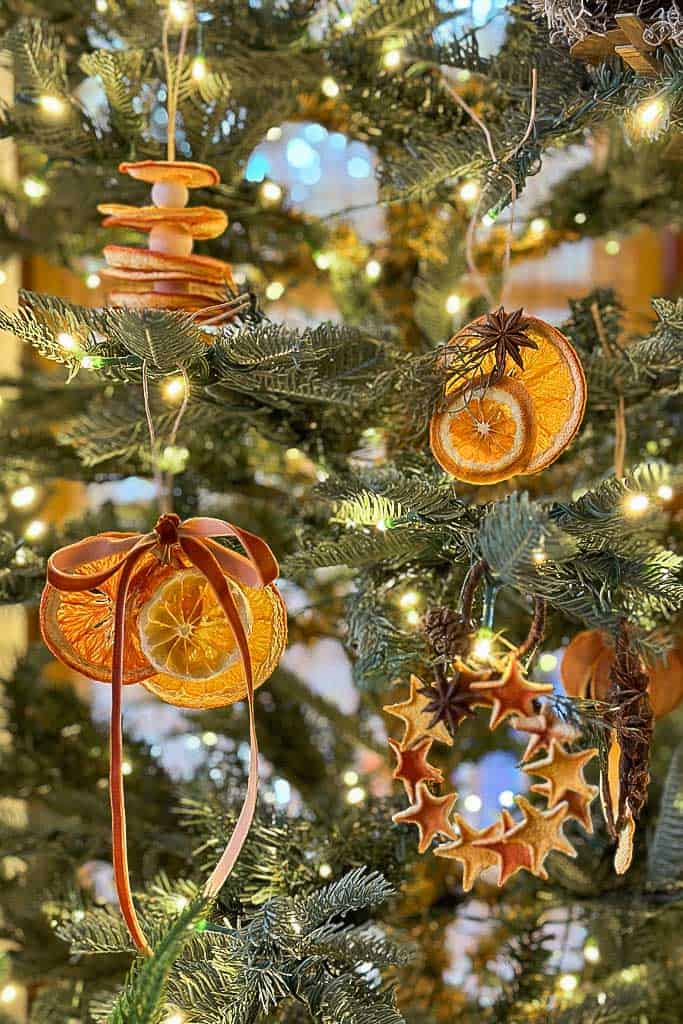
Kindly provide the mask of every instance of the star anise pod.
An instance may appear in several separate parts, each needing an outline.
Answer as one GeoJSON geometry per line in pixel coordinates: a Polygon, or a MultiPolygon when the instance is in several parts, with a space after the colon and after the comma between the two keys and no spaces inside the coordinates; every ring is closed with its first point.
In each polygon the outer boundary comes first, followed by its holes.
{"type": "Polygon", "coordinates": [[[491,375],[492,379],[498,379],[504,372],[508,355],[521,370],[524,366],[521,349],[526,348],[538,349],[538,345],[526,333],[530,325],[530,320],[524,316],[522,307],[508,314],[501,305],[495,312],[487,314],[483,322],[472,326],[467,331],[474,337],[482,340],[470,351],[474,353],[487,353],[492,351],[495,356],[495,366],[491,375]]]}
{"type": "Polygon", "coordinates": [[[424,713],[432,716],[428,726],[429,729],[441,722],[445,724],[451,734],[455,734],[459,726],[464,719],[473,714],[473,704],[481,699],[480,695],[471,692],[467,685],[460,680],[460,673],[456,671],[452,676],[446,677],[444,673],[438,672],[434,683],[424,684],[420,691],[429,701],[424,708],[424,713]]]}

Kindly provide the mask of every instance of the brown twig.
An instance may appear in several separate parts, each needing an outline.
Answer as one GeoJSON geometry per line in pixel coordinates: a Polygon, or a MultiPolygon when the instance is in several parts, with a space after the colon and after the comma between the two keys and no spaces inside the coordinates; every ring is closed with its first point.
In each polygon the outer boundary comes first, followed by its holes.
{"type": "MultiPolygon", "coordinates": [[[[627,435],[627,429],[624,397],[620,394],[617,399],[615,413],[614,473],[617,479],[623,478],[625,470],[625,459],[627,435]]],[[[615,359],[619,350],[612,343],[605,329],[597,302],[593,302],[590,307],[591,314],[602,349],[611,360],[615,359]]]]}
{"type": "Polygon", "coordinates": [[[461,593],[461,610],[463,619],[474,627],[472,616],[472,608],[475,595],[478,587],[488,568],[486,560],[482,558],[471,566],[464,581],[461,593]]]}
{"type": "Polygon", "coordinates": [[[534,597],[534,610],[532,619],[527,636],[517,651],[517,655],[520,659],[528,654],[532,654],[544,638],[547,615],[547,604],[544,598],[534,597]]]}

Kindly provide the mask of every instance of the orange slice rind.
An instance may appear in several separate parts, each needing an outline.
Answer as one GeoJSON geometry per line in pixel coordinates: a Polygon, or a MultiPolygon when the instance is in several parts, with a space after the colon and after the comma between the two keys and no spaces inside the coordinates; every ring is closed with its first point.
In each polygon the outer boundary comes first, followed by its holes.
{"type": "Polygon", "coordinates": [[[533,407],[525,388],[521,383],[510,378],[505,378],[495,385],[461,389],[449,398],[445,407],[433,416],[430,425],[430,443],[434,456],[444,470],[457,479],[470,484],[494,484],[515,475],[528,461],[536,440],[536,426],[533,407]]]}
{"type": "Polygon", "coordinates": [[[195,279],[205,279],[213,283],[232,282],[231,265],[227,262],[209,257],[196,255],[180,256],[132,246],[107,245],[103,252],[108,267],[117,270],[135,272],[166,272],[183,275],[195,279]]]}
{"type": "Polygon", "coordinates": [[[152,184],[163,182],[171,182],[181,184],[188,188],[208,187],[220,183],[220,177],[215,168],[199,163],[180,161],[158,161],[149,160],[137,162],[124,162],[119,165],[119,172],[125,173],[138,180],[152,184]]]}
{"type": "Polygon", "coordinates": [[[183,207],[164,207],[148,206],[138,207],[126,204],[107,203],[98,205],[98,211],[104,215],[103,227],[126,227],[137,231],[148,232],[158,225],[168,225],[178,227],[186,231],[195,239],[210,239],[218,237],[226,230],[228,223],[227,215],[221,210],[205,206],[183,207]]]}

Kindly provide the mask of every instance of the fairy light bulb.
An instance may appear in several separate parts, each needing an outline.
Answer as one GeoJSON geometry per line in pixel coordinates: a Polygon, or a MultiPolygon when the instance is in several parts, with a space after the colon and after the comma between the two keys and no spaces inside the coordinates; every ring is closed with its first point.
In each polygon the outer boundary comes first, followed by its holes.
{"type": "Polygon", "coordinates": [[[168,8],[168,12],[173,22],[179,25],[183,25],[189,20],[191,11],[190,4],[184,0],[170,0],[168,8]]]}
{"type": "Polygon", "coordinates": [[[285,287],[283,283],[279,281],[272,281],[267,285],[265,292],[266,298],[271,301],[276,301],[281,298],[285,291],[285,287]]]}
{"type": "Polygon", "coordinates": [[[270,204],[278,203],[282,197],[282,188],[276,182],[270,181],[266,181],[261,185],[260,194],[263,201],[270,204]]]}
{"type": "Polygon", "coordinates": [[[478,813],[482,807],[482,799],[476,794],[472,793],[465,796],[464,805],[466,810],[471,813],[478,813]]]}
{"type": "Polygon", "coordinates": [[[42,181],[32,176],[25,178],[22,185],[25,195],[31,199],[38,200],[44,198],[47,193],[48,189],[47,185],[42,181]]]}
{"type": "Polygon", "coordinates": [[[165,382],[162,389],[164,398],[168,401],[172,402],[176,402],[184,396],[185,392],[185,380],[181,377],[175,377],[165,382]]]}
{"type": "Polygon", "coordinates": [[[15,1001],[19,993],[19,990],[16,985],[9,983],[4,986],[0,991],[0,1001],[5,1004],[9,1004],[15,1001]]]}
{"type": "Polygon", "coordinates": [[[498,801],[501,806],[505,808],[509,808],[513,807],[515,799],[515,793],[511,790],[507,789],[500,792],[498,796],[498,801]]]}
{"type": "Polygon", "coordinates": [[[321,80],[321,90],[326,97],[332,99],[336,98],[339,94],[340,88],[335,79],[330,76],[327,76],[321,80]]]}
{"type": "Polygon", "coordinates": [[[40,519],[35,519],[28,524],[24,532],[25,538],[30,541],[36,541],[45,535],[47,528],[46,523],[40,519]]]}
{"type": "Polygon", "coordinates": [[[642,514],[647,511],[650,503],[648,496],[643,493],[636,493],[629,496],[625,502],[625,510],[628,515],[633,516],[637,516],[642,514]]]}
{"type": "Polygon", "coordinates": [[[419,595],[417,591],[413,590],[406,590],[399,599],[399,604],[401,608],[407,610],[415,607],[419,602],[419,595]]]}
{"type": "Polygon", "coordinates": [[[557,656],[549,652],[541,655],[538,662],[540,670],[545,673],[551,672],[556,668],[558,661],[557,656]]]}
{"type": "Polygon", "coordinates": [[[163,1020],[163,1024],[186,1024],[187,1018],[183,1012],[179,1011],[174,1011],[163,1020]]]}
{"type": "Polygon", "coordinates": [[[92,290],[97,289],[101,283],[101,279],[99,273],[93,272],[87,275],[85,279],[86,287],[92,290]]]}
{"type": "Polygon", "coordinates": [[[633,116],[633,123],[635,130],[635,134],[648,139],[653,139],[668,128],[671,110],[670,105],[667,100],[660,96],[645,100],[636,107],[633,116]]]}
{"type": "Polygon", "coordinates": [[[27,508],[34,504],[37,498],[37,491],[35,487],[31,485],[26,485],[13,492],[10,498],[10,502],[14,508],[21,509],[27,508]]]}
{"type": "Polygon", "coordinates": [[[108,4],[107,0],[96,0],[95,4],[95,8],[98,13],[105,13],[108,8],[108,4]]]}
{"type": "Polygon", "coordinates": [[[613,256],[618,255],[621,250],[621,246],[619,240],[612,238],[606,241],[605,246],[605,252],[609,255],[613,256]]]}
{"type": "Polygon", "coordinates": [[[564,974],[560,977],[559,986],[562,991],[567,994],[573,993],[576,989],[578,985],[578,979],[576,975],[572,974],[564,974]]]}
{"type": "Polygon", "coordinates": [[[203,55],[199,55],[194,58],[191,67],[191,74],[194,81],[199,82],[203,81],[206,77],[208,72],[206,59],[203,55]]]}
{"type": "Polygon", "coordinates": [[[491,636],[488,632],[480,631],[475,640],[472,651],[474,658],[483,662],[488,661],[492,653],[493,641],[491,636]]]}
{"type": "Polygon", "coordinates": [[[454,293],[449,295],[446,301],[445,306],[447,313],[451,315],[456,315],[462,308],[462,299],[460,295],[454,293]]]}
{"type": "Polygon", "coordinates": [[[328,863],[324,863],[320,865],[318,870],[319,876],[324,879],[331,877],[332,873],[332,868],[328,863]]]}
{"type": "Polygon", "coordinates": [[[366,795],[365,790],[359,786],[355,786],[348,790],[346,799],[349,804],[356,805],[362,803],[366,795]]]}
{"type": "Polygon", "coordinates": [[[674,495],[673,488],[667,484],[663,484],[658,487],[657,491],[657,495],[662,501],[666,502],[671,501],[674,495]]]}
{"type": "Polygon", "coordinates": [[[67,352],[77,351],[78,345],[74,337],[69,332],[60,332],[57,336],[56,340],[62,349],[67,352]]]}
{"type": "Polygon", "coordinates": [[[598,945],[593,941],[588,941],[584,947],[583,954],[586,961],[590,963],[597,963],[600,959],[600,953],[598,945]]]}
{"type": "Polygon", "coordinates": [[[318,269],[325,271],[331,267],[332,263],[332,257],[330,253],[324,252],[319,252],[314,255],[314,261],[318,269]]]}
{"type": "Polygon", "coordinates": [[[342,15],[338,21],[337,26],[340,30],[345,31],[352,27],[352,17],[350,13],[345,13],[347,14],[342,15]]]}
{"type": "Polygon", "coordinates": [[[64,114],[66,107],[65,102],[59,97],[48,94],[40,96],[38,103],[43,112],[51,116],[58,117],[64,114]]]}
{"type": "Polygon", "coordinates": [[[402,58],[402,50],[393,47],[385,52],[382,59],[382,63],[387,70],[395,70],[400,66],[402,58]]]}
{"type": "Polygon", "coordinates": [[[378,280],[382,272],[382,265],[377,259],[370,259],[365,266],[365,273],[368,280],[373,281],[378,280]]]}
{"type": "Polygon", "coordinates": [[[530,230],[533,235],[543,235],[546,231],[548,227],[548,221],[542,217],[532,218],[530,225],[530,230]]]}
{"type": "Polygon", "coordinates": [[[474,181],[467,181],[459,188],[459,195],[462,200],[466,202],[473,202],[479,197],[479,185],[474,181]]]}
{"type": "Polygon", "coordinates": [[[343,780],[345,785],[350,786],[355,786],[358,782],[359,778],[358,774],[355,770],[351,769],[345,772],[343,776],[343,780]]]}
{"type": "Polygon", "coordinates": [[[415,609],[411,609],[406,612],[405,617],[407,623],[412,626],[415,626],[419,624],[421,618],[419,612],[415,609]]]}

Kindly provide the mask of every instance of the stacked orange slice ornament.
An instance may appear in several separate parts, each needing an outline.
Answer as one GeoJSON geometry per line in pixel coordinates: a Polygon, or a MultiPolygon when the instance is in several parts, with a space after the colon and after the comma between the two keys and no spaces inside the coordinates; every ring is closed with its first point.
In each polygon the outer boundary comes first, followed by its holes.
{"type": "Polygon", "coordinates": [[[99,211],[106,216],[102,226],[127,228],[148,234],[148,247],[109,245],[103,250],[107,265],[102,274],[111,287],[109,305],[135,309],[183,310],[193,314],[199,323],[208,323],[215,319],[219,307],[224,306],[235,288],[231,267],[227,262],[193,253],[194,241],[217,238],[227,229],[227,215],[221,210],[205,206],[188,206],[190,189],[210,187],[219,184],[220,178],[215,168],[204,164],[174,160],[160,161],[149,160],[135,163],[121,163],[119,171],[151,186],[151,204],[142,207],[113,203],[100,204],[99,211]]]}
{"type": "Polygon", "coordinates": [[[148,534],[103,533],[56,551],[50,558],[40,612],[41,629],[46,645],[58,659],[91,678],[112,684],[110,763],[110,790],[114,875],[121,911],[138,951],[150,956],[152,951],[139,922],[131,893],[127,857],[125,805],[123,787],[122,687],[138,682],[170,704],[197,709],[227,705],[246,697],[249,711],[250,761],[246,795],[232,836],[205,887],[207,897],[215,897],[232,870],[246,838],[255,810],[258,785],[258,752],[253,691],[273,673],[286,644],[286,610],[274,583],[278,573],[278,564],[264,539],[221,520],[202,517],[182,521],[173,513],[165,513],[148,534]],[[215,538],[234,538],[246,553],[242,554],[220,545],[215,538]]]}
{"type": "Polygon", "coordinates": [[[586,401],[586,382],[580,360],[569,340],[560,332],[540,319],[525,316],[521,308],[509,314],[501,307],[463,327],[449,342],[444,361],[449,376],[444,401],[430,421],[430,443],[434,456],[444,470],[457,479],[475,485],[497,483],[516,475],[536,474],[548,467],[570,444],[582,422],[586,401]]]}

